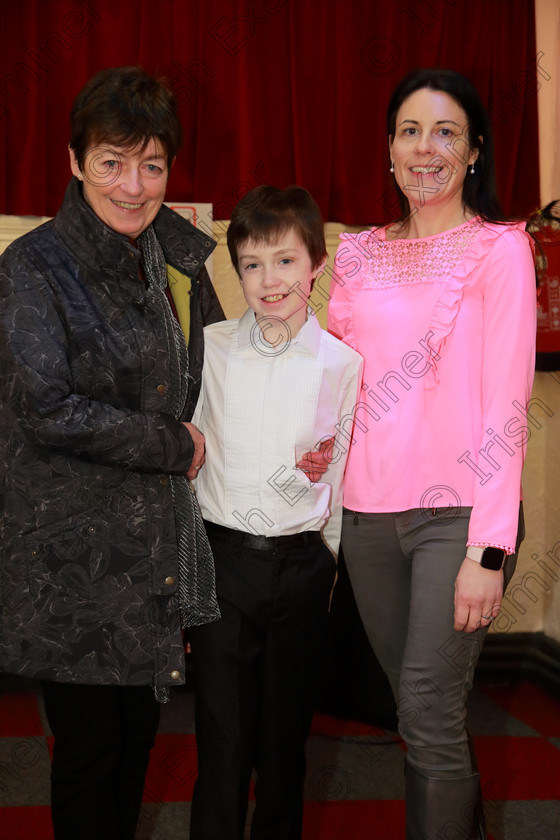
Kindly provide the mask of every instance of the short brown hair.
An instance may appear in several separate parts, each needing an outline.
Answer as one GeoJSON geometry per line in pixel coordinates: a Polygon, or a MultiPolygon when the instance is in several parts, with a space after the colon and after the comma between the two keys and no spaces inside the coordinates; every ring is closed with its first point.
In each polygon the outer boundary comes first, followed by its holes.
{"type": "Polygon", "coordinates": [[[93,145],[109,142],[125,147],[146,147],[152,138],[160,141],[166,151],[168,166],[170,166],[181,144],[182,135],[175,96],[164,80],[150,75],[138,67],[129,66],[104,69],[93,76],[82,89],[74,101],[71,113],[71,134],[70,145],[76,157],[79,167],[83,168],[87,150],[93,145]]]}
{"type": "Polygon", "coordinates": [[[233,210],[227,234],[227,242],[230,255],[235,270],[239,275],[238,248],[249,240],[274,244],[282,234],[294,229],[306,247],[314,270],[327,255],[323,222],[318,206],[308,191],[300,186],[292,186],[282,189],[268,185],[260,185],[248,192],[239,202],[233,210]]]}

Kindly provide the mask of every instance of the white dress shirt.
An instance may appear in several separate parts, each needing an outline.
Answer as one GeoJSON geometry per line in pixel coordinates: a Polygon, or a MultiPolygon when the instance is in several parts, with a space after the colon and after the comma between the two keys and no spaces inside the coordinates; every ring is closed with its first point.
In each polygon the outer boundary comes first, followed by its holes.
{"type": "Polygon", "coordinates": [[[264,341],[253,311],[249,308],[242,318],[215,323],[205,328],[205,351],[201,393],[192,422],[204,433],[206,444],[206,461],[194,483],[204,519],[230,528],[267,536],[278,536],[323,529],[323,538],[335,555],[338,551],[342,516],[342,482],[354,412],[361,380],[362,357],[353,350],[323,330],[312,313],[296,335],[286,344],[273,346],[264,341]],[[304,472],[294,468],[296,461],[326,438],[335,435],[334,459],[320,481],[312,484],[304,472]]]}

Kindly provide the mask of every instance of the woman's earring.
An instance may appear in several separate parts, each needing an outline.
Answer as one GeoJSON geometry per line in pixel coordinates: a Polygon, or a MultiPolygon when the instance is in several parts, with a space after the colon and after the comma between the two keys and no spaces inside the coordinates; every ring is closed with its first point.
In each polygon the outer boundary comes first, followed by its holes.
{"type": "Polygon", "coordinates": [[[472,163],[471,166],[470,170],[470,174],[473,175],[475,174],[475,170],[474,163],[472,163]]]}
{"type": "Polygon", "coordinates": [[[394,163],[391,159],[390,172],[392,175],[394,172],[394,163]]]}

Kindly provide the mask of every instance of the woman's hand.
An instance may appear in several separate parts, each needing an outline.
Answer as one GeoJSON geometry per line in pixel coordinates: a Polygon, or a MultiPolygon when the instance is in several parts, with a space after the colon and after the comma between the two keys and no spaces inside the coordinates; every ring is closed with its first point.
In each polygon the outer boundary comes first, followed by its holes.
{"type": "Polygon", "coordinates": [[[335,438],[332,436],[321,442],[317,449],[309,452],[305,453],[297,463],[296,468],[302,470],[307,476],[312,483],[318,482],[322,477],[333,459],[335,438]]]}
{"type": "Polygon", "coordinates": [[[494,618],[498,616],[503,593],[503,570],[496,571],[483,568],[479,563],[469,558],[465,558],[460,569],[455,582],[455,616],[454,629],[458,631],[473,632],[479,628],[488,626],[494,618]]]}
{"type": "Polygon", "coordinates": [[[194,445],[194,452],[190,467],[186,475],[191,480],[196,478],[200,469],[205,462],[205,440],[203,435],[200,431],[194,424],[187,422],[183,422],[183,424],[190,434],[194,445]]]}

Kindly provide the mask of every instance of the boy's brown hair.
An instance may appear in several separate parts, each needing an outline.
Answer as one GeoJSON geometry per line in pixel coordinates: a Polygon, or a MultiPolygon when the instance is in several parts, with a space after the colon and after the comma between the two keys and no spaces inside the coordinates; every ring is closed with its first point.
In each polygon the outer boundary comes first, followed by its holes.
{"type": "Polygon", "coordinates": [[[317,268],[327,255],[322,217],[317,204],[307,190],[298,186],[292,186],[282,189],[268,185],[260,185],[248,192],[239,202],[233,210],[227,234],[227,243],[233,266],[239,276],[238,248],[249,240],[259,243],[273,244],[286,232],[294,230],[306,247],[310,257],[313,269],[317,268]]]}

